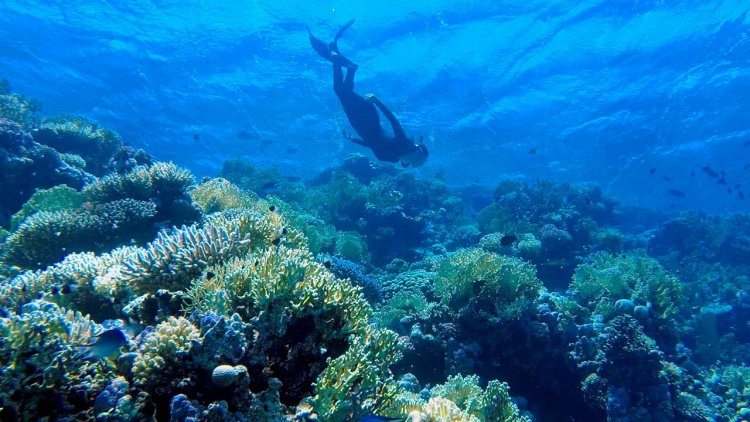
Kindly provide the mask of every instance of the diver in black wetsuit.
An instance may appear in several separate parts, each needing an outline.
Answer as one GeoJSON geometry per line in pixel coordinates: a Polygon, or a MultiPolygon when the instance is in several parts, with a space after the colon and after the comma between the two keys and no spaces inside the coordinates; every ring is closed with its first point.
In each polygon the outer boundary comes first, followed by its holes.
{"type": "Polygon", "coordinates": [[[390,162],[400,162],[405,167],[410,166],[422,166],[428,157],[428,150],[421,141],[417,142],[407,136],[394,114],[373,94],[368,94],[363,97],[354,92],[354,77],[358,66],[340,54],[337,45],[337,40],[355,20],[350,20],[339,30],[331,43],[327,44],[314,37],[308,28],[311,45],[319,55],[333,63],[333,80],[334,90],[342,105],[349,122],[362,139],[347,136],[351,141],[371,149],[378,160],[390,162]],[[378,107],[391,124],[393,131],[393,136],[388,135],[380,124],[380,119],[377,109],[378,107]],[[345,66],[347,70],[345,77],[343,70],[345,66]]]}

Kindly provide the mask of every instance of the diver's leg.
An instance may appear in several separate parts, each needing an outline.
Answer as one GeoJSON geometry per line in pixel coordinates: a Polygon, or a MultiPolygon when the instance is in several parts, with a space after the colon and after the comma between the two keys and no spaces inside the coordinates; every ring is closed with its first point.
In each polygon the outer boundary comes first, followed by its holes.
{"type": "Polygon", "coordinates": [[[334,63],[333,68],[333,84],[334,90],[338,96],[345,90],[345,82],[342,67],[334,63]]]}
{"type": "Polygon", "coordinates": [[[356,64],[354,67],[348,67],[347,70],[345,79],[343,80],[343,84],[345,88],[346,89],[352,91],[354,90],[354,78],[357,68],[356,64]]]}

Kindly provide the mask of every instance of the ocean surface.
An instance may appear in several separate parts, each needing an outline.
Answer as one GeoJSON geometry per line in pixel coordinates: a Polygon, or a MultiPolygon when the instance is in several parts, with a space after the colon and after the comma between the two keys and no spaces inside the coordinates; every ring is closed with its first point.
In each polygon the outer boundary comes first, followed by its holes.
{"type": "Polygon", "coordinates": [[[0,421],[468,422],[750,422],[750,1],[317,1],[0,0],[0,421]]]}
{"type": "Polygon", "coordinates": [[[341,40],[341,52],[359,64],[357,91],[376,93],[401,119],[410,132],[424,136],[431,150],[430,164],[421,171],[427,176],[444,173],[451,184],[476,183],[492,186],[503,177],[524,180],[544,178],[568,182],[593,182],[626,203],[665,209],[698,209],[716,212],[739,211],[747,207],[733,191],[750,189],[748,130],[750,79],[747,2],[740,1],[595,1],[567,2],[427,1],[344,2],[64,1],[4,1],[0,6],[1,72],[18,92],[41,100],[44,114],[70,113],[87,116],[117,131],[133,145],[146,148],[158,158],[186,166],[202,176],[215,174],[225,159],[240,156],[305,177],[361,149],[339,136],[349,126],[331,89],[330,66],[310,50],[305,25],[327,41],[342,23],[356,17],[356,22],[341,40]],[[726,172],[728,185],[741,185],[730,193],[699,169],[707,165],[726,172]],[[668,189],[685,191],[685,198],[675,198],[668,189]]]}

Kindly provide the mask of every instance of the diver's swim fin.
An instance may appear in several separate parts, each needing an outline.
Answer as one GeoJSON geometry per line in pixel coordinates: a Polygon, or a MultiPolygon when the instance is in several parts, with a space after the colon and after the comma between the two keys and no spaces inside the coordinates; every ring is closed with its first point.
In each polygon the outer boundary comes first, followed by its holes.
{"type": "Polygon", "coordinates": [[[313,35],[309,27],[305,26],[308,32],[309,38],[310,43],[313,49],[323,58],[330,61],[331,59],[331,51],[328,44],[317,38],[313,35]]]}
{"type": "Polygon", "coordinates": [[[337,32],[334,38],[334,43],[340,38],[349,27],[351,27],[355,20],[353,17],[352,19],[344,24],[337,32]]]}

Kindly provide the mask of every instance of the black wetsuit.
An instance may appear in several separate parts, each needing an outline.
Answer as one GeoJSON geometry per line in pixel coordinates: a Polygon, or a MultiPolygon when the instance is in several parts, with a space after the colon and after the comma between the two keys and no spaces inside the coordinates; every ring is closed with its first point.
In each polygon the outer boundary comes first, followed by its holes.
{"type": "Polygon", "coordinates": [[[333,80],[334,90],[341,103],[349,122],[362,139],[350,138],[353,142],[371,149],[378,160],[390,162],[397,162],[403,157],[416,149],[415,144],[406,135],[403,129],[393,113],[378,100],[370,102],[360,95],[354,92],[354,76],[357,68],[347,68],[345,77],[341,66],[334,63],[333,68],[333,80]],[[380,118],[376,108],[376,104],[391,124],[395,136],[389,136],[380,124],[380,118]]]}

